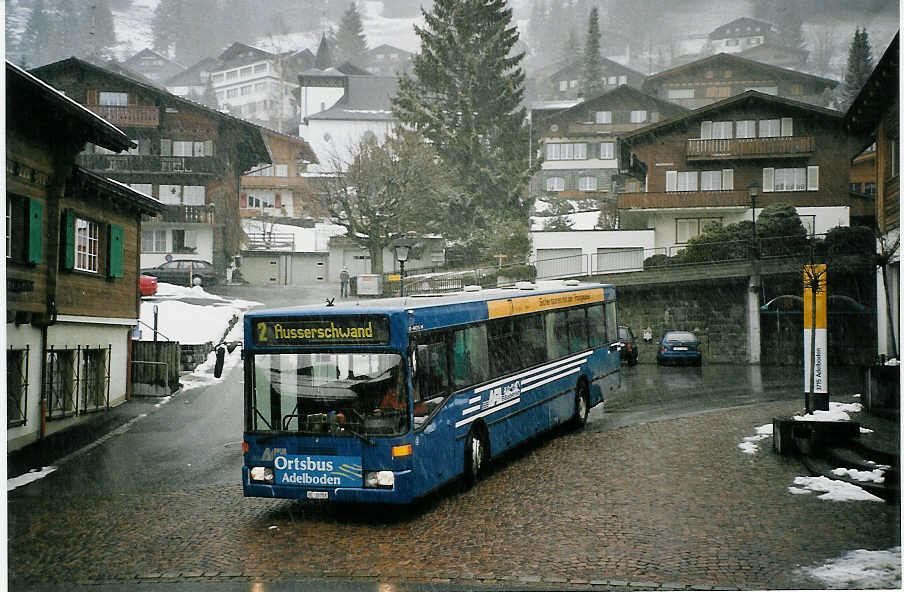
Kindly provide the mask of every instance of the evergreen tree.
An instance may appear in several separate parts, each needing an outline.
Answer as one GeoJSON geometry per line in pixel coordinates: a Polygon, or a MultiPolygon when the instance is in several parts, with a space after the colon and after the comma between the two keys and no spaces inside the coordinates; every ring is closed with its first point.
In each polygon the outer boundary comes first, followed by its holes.
{"type": "Polygon", "coordinates": [[[559,49],[558,61],[568,64],[577,63],[581,52],[580,44],[576,35],[574,29],[569,29],[566,37],[564,37],[564,42],[559,49]]]}
{"type": "Polygon", "coordinates": [[[329,43],[326,34],[323,34],[315,58],[315,67],[321,70],[325,70],[334,64],[333,59],[329,43]]]}
{"type": "Polygon", "coordinates": [[[360,15],[354,2],[349,5],[348,10],[343,14],[338,30],[332,40],[332,46],[335,50],[335,63],[340,64],[353,59],[367,51],[367,46],[360,15]]]}
{"type": "Polygon", "coordinates": [[[524,74],[519,65],[524,54],[509,55],[519,36],[504,0],[436,0],[432,11],[424,13],[426,27],[414,27],[422,43],[422,51],[414,58],[413,75],[403,75],[399,80],[398,93],[392,102],[394,115],[402,124],[418,130],[431,144],[458,184],[459,200],[451,206],[448,215],[450,233],[458,230],[461,238],[479,235],[474,231],[488,227],[495,214],[511,220],[525,220],[531,207],[524,190],[533,171],[528,162],[528,133],[525,108],[521,106],[524,74]]]}
{"type": "Polygon", "coordinates": [[[36,0],[29,15],[23,35],[19,43],[19,51],[27,67],[35,67],[50,62],[46,53],[45,35],[50,28],[50,20],[44,0],[36,0]]]}
{"type": "Polygon", "coordinates": [[[82,33],[81,47],[78,55],[95,56],[102,59],[109,59],[113,57],[111,51],[116,43],[114,23],[109,0],[93,0],[80,14],[81,18],[80,29],[82,33]]]}
{"type": "Polygon", "coordinates": [[[163,55],[172,56],[174,51],[178,51],[181,44],[183,25],[186,21],[186,12],[183,0],[160,0],[155,9],[152,19],[153,49],[163,55]]]}
{"type": "Polygon", "coordinates": [[[585,100],[600,94],[603,90],[602,77],[602,59],[600,53],[600,33],[598,9],[594,7],[590,10],[588,31],[584,49],[583,71],[581,84],[582,94],[585,100]]]}
{"type": "Polygon", "coordinates": [[[841,90],[841,101],[845,110],[852,103],[872,72],[874,66],[871,46],[866,29],[861,29],[857,27],[849,50],[843,86],[841,90]]]}

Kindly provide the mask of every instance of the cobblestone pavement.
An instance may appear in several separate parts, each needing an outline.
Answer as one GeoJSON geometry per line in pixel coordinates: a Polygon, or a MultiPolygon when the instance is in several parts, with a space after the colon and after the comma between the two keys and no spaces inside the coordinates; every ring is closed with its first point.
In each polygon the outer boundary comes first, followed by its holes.
{"type": "Polygon", "coordinates": [[[819,565],[852,549],[886,549],[900,544],[900,507],[883,503],[822,501],[814,495],[790,495],[793,477],[805,474],[799,461],[775,455],[766,439],[757,455],[742,454],[737,445],[759,425],[800,410],[798,401],[778,401],[601,431],[570,432],[540,440],[499,462],[488,478],[469,491],[447,490],[409,510],[313,506],[289,500],[244,499],[237,478],[235,485],[104,496],[10,496],[8,564],[11,590],[26,590],[43,584],[236,581],[263,582],[306,580],[428,583],[511,589],[681,589],[822,588],[795,572],[799,566],[819,565]]]}

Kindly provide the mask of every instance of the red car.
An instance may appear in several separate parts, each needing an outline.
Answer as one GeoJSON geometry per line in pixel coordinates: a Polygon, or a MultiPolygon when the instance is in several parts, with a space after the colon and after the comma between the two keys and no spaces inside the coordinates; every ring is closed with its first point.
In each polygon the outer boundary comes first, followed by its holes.
{"type": "Polygon", "coordinates": [[[156,277],[145,275],[141,275],[139,285],[140,291],[142,296],[149,296],[153,295],[157,292],[158,284],[156,277]]]}

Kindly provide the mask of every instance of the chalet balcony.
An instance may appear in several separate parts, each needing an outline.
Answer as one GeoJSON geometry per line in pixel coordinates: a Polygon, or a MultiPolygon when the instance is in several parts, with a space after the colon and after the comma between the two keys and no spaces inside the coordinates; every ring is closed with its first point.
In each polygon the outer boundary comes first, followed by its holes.
{"type": "MultiPolygon", "coordinates": [[[[750,197],[746,190],[729,190],[727,191],[692,191],[624,193],[617,194],[619,210],[659,210],[693,208],[751,208],[750,197]]],[[[822,190],[820,191],[787,191],[759,193],[756,202],[757,208],[762,208],[772,204],[785,203],[798,207],[852,206],[849,192],[833,192],[822,190]]]]}
{"type": "Polygon", "coordinates": [[[214,209],[208,205],[201,206],[177,205],[167,205],[165,209],[155,221],[161,222],[184,223],[215,224],[214,209]]]}
{"type": "Polygon", "coordinates": [[[159,108],[155,106],[125,106],[103,105],[86,105],[88,109],[116,126],[125,127],[157,127],[159,124],[159,108]]]}
{"type": "Polygon", "coordinates": [[[218,174],[216,163],[213,157],[194,157],[118,154],[79,154],[78,159],[79,165],[90,170],[127,173],[158,173],[165,174],[176,173],[209,174],[218,174]]]}
{"type": "Polygon", "coordinates": [[[248,176],[241,176],[241,185],[242,189],[273,189],[302,190],[310,187],[308,180],[303,177],[248,176]]]}
{"type": "Polygon", "coordinates": [[[794,137],[713,139],[687,139],[686,154],[688,161],[740,159],[738,158],[788,158],[808,156],[814,152],[816,142],[812,136],[798,136],[794,137]]]}

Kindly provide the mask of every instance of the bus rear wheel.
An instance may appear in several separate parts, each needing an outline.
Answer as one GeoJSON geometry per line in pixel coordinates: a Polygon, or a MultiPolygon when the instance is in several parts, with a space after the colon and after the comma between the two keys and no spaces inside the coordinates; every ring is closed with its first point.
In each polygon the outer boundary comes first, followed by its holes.
{"type": "Polygon", "coordinates": [[[586,425],[589,412],[589,391],[586,382],[582,380],[578,382],[575,391],[575,415],[572,422],[577,429],[586,425]]]}
{"type": "Polygon", "coordinates": [[[472,429],[467,436],[465,450],[465,481],[467,487],[472,487],[480,480],[485,472],[488,456],[489,449],[486,437],[481,429],[472,429]]]}

